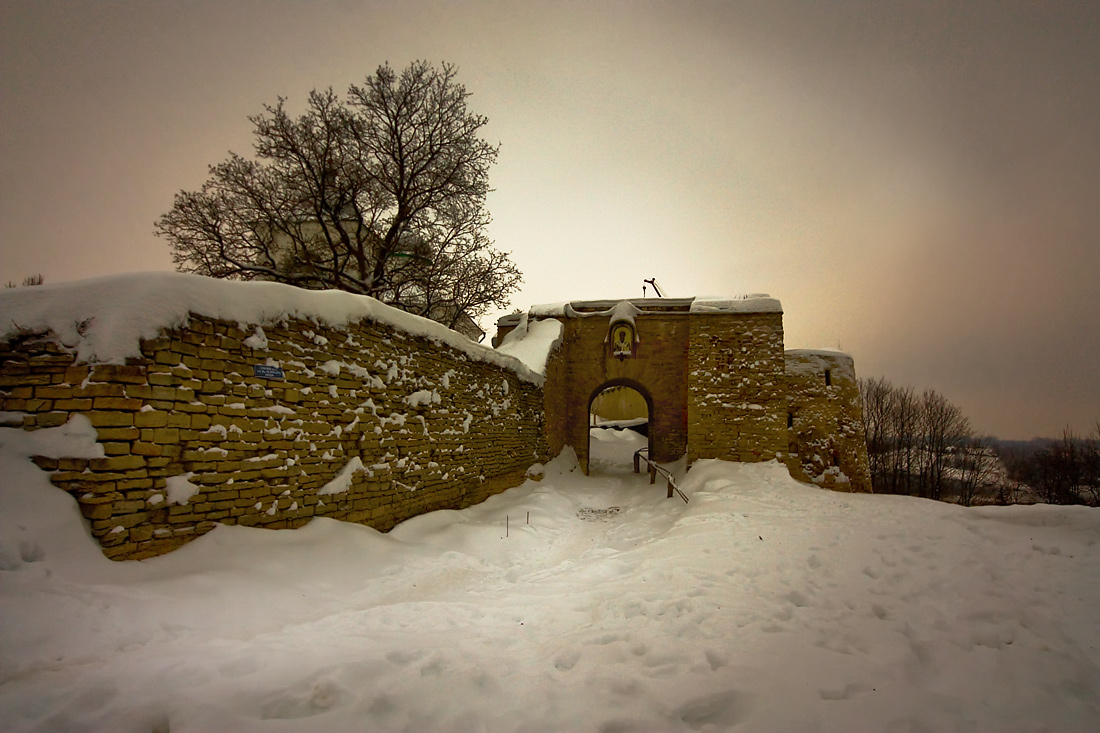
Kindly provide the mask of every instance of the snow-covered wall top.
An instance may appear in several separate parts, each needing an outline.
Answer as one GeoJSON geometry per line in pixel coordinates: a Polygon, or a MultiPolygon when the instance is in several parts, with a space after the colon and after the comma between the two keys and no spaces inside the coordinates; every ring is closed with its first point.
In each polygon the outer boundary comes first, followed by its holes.
{"type": "Polygon", "coordinates": [[[852,359],[851,354],[845,351],[834,349],[820,348],[822,349],[789,349],[784,353],[794,356],[819,356],[831,358],[843,358],[852,359]]]}
{"type": "Polygon", "coordinates": [[[828,369],[832,371],[836,377],[844,378],[853,383],[856,379],[855,375],[854,360],[849,353],[836,350],[820,349],[795,349],[785,351],[786,363],[785,369],[788,374],[812,374],[821,373],[828,369]]]}
{"type": "Polygon", "coordinates": [[[623,302],[628,303],[637,308],[639,313],[652,312],[661,312],[665,306],[682,306],[691,313],[701,314],[710,313],[783,313],[780,301],[765,294],[750,294],[748,295],[717,297],[713,296],[703,296],[680,299],[658,298],[628,299],[621,301],[575,301],[532,306],[529,312],[532,317],[583,317],[609,315],[617,303],[623,302]]]}
{"type": "Polygon", "coordinates": [[[474,342],[436,322],[385,305],[372,298],[340,291],[310,291],[278,283],[229,281],[179,273],[151,272],[117,275],[72,282],[0,291],[0,342],[7,342],[22,333],[52,331],[65,346],[74,349],[78,363],[124,363],[127,358],[141,356],[140,340],[156,338],[162,330],[186,326],[190,313],[241,323],[276,323],[293,317],[337,327],[366,318],[452,347],[473,358],[509,368],[524,380],[541,385],[543,376],[513,357],[474,342]]]}
{"type": "Polygon", "coordinates": [[[765,294],[749,294],[732,297],[702,296],[694,298],[690,309],[692,313],[782,313],[782,307],[780,301],[765,294]]]}
{"type": "Polygon", "coordinates": [[[560,344],[563,329],[562,322],[552,319],[530,322],[527,315],[523,313],[517,326],[507,334],[502,343],[497,347],[497,351],[513,356],[534,372],[544,376],[546,372],[546,364],[552,351],[560,344]]]}

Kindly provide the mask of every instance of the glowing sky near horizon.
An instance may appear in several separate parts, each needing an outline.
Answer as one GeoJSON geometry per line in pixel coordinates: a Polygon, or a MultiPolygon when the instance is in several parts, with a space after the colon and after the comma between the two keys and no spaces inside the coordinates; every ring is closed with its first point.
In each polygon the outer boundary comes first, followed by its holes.
{"type": "Polygon", "coordinates": [[[485,136],[503,147],[491,175],[491,236],[526,275],[513,306],[582,298],[638,297],[644,278],[656,277],[671,296],[767,292],[784,302],[787,347],[840,347],[853,354],[860,374],[938,390],[963,409],[978,431],[1012,439],[1092,430],[1100,414],[1100,6],[1093,2],[555,2],[255,2],[196,0],[178,2],[5,0],[0,1],[0,281],[41,273],[48,283],[127,271],[172,269],[168,246],[152,235],[153,221],[170,207],[175,191],[200,187],[208,165],[251,149],[249,116],[282,95],[299,104],[313,87],[347,88],[386,61],[399,68],[418,58],[456,63],[473,111],[489,117],[485,136]]]}

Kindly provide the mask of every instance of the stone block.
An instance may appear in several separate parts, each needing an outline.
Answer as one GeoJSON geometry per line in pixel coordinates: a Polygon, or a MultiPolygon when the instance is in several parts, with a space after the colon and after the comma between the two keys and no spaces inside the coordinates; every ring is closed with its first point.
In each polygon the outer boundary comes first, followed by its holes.
{"type": "Polygon", "coordinates": [[[139,455],[123,455],[103,458],[91,459],[89,462],[89,469],[94,472],[103,471],[123,471],[131,469],[144,468],[146,465],[144,457],[139,455]]]}
{"type": "Polygon", "coordinates": [[[152,441],[160,445],[179,443],[180,437],[180,430],[177,428],[162,427],[153,429],[152,441]]]}
{"type": "Polygon", "coordinates": [[[38,386],[34,388],[34,397],[43,400],[62,399],[71,399],[73,396],[73,388],[68,385],[61,386],[47,385],[42,386],[38,386]]]}
{"type": "MultiPolygon", "coordinates": [[[[170,428],[175,428],[177,429],[190,427],[194,421],[194,415],[178,412],[170,412],[169,415],[167,425],[170,428]]],[[[177,407],[179,406],[177,402],[177,407]]]]}
{"type": "Polygon", "coordinates": [[[169,412],[154,410],[152,411],[141,411],[133,414],[131,418],[131,424],[139,428],[162,428],[168,425],[169,412]]]}
{"type": "Polygon", "coordinates": [[[78,505],[83,516],[90,520],[107,520],[113,515],[113,507],[111,503],[93,503],[86,501],[79,501],[78,505]]]}
{"type": "Polygon", "coordinates": [[[143,495],[141,498],[151,490],[153,486],[153,480],[147,476],[136,478],[128,478],[116,482],[116,485],[119,490],[129,490],[143,495]]]}
{"type": "Polygon", "coordinates": [[[142,525],[140,526],[135,526],[130,529],[130,540],[133,542],[143,542],[152,540],[154,528],[148,525],[142,525]]]}
{"type": "Polygon", "coordinates": [[[120,397],[95,397],[93,400],[93,408],[97,410],[108,410],[131,411],[140,410],[143,405],[142,400],[134,398],[120,397]]]}
{"type": "Polygon", "coordinates": [[[91,382],[111,382],[127,384],[141,384],[145,382],[145,367],[138,365],[97,364],[92,367],[90,378],[91,382]]]}
{"type": "Polygon", "coordinates": [[[68,419],[68,413],[60,412],[52,412],[37,415],[35,420],[36,426],[41,428],[50,427],[56,427],[65,424],[68,419]]]}
{"type": "Polygon", "coordinates": [[[173,386],[178,385],[181,381],[181,379],[169,373],[155,372],[151,371],[148,376],[148,381],[150,385],[169,386],[173,386]]]}
{"type": "Polygon", "coordinates": [[[54,401],[53,408],[57,410],[70,411],[87,411],[93,409],[93,401],[90,399],[60,399],[54,401]]]}

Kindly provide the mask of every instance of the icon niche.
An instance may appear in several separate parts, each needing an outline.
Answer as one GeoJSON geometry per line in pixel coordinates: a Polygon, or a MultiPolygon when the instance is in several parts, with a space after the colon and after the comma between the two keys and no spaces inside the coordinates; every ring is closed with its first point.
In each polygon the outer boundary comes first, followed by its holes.
{"type": "Polygon", "coordinates": [[[625,321],[621,321],[612,324],[610,330],[610,340],[612,355],[621,358],[629,357],[634,355],[634,346],[636,339],[634,328],[630,322],[625,321]]]}

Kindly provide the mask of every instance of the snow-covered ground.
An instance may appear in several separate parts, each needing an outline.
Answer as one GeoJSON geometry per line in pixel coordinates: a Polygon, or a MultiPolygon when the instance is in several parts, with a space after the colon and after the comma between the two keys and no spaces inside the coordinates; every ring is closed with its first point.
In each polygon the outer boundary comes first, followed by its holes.
{"type": "Polygon", "coordinates": [[[88,430],[76,424],[30,435],[0,428],[0,728],[7,731],[398,731],[785,731],[1096,730],[1100,716],[1100,511],[1079,507],[964,508],[905,497],[838,494],[795,483],[780,465],[700,461],[679,483],[691,502],[665,498],[665,487],[629,473],[629,455],[645,441],[633,431],[594,430],[592,478],[581,475],[568,455],[546,466],[544,480],[525,484],[469,509],[426,514],[385,533],[322,519],[294,532],[223,526],[171,555],[135,563],[109,563],[88,538],[74,503],[23,456],[32,452],[87,450],[88,430]]]}

